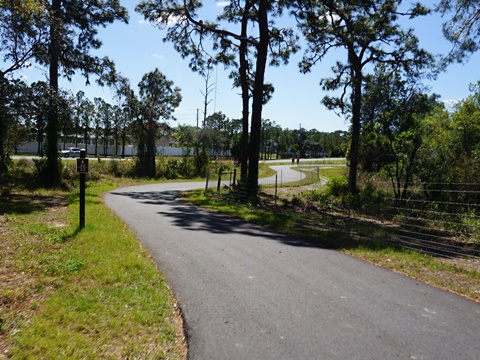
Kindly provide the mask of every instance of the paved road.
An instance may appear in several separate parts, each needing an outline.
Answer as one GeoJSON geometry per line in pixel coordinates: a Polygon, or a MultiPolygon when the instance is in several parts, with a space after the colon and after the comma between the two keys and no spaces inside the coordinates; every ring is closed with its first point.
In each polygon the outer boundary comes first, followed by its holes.
{"type": "Polygon", "coordinates": [[[177,199],[180,191],[192,188],[203,188],[203,183],[147,185],[120,189],[104,195],[105,203],[129,225],[152,255],[174,291],[184,315],[191,359],[449,359],[480,359],[480,305],[476,303],[334,251],[312,246],[304,242],[268,231],[258,227],[196,208],[177,199]]]}

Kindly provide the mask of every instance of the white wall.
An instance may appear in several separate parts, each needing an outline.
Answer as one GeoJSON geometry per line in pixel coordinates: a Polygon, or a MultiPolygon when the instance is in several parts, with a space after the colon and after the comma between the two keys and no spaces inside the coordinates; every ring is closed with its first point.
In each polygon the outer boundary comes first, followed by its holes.
{"type": "MultiPolygon", "coordinates": [[[[21,154],[37,154],[38,150],[38,142],[23,142],[16,148],[16,153],[21,154]]],[[[161,155],[170,156],[181,156],[185,154],[181,148],[169,147],[163,147],[159,146],[157,149],[157,154],[161,155]]],[[[95,145],[87,145],[87,147],[83,144],[78,144],[78,147],[82,149],[86,149],[87,155],[95,155],[95,145]]],[[[137,148],[131,145],[127,145],[125,148],[125,156],[133,156],[137,154],[137,148]]],[[[115,146],[107,146],[107,155],[111,156],[115,155],[115,146]]],[[[97,145],[97,152],[100,156],[104,156],[104,149],[103,145],[97,145]]],[[[66,143],[64,148],[63,143],[60,147],[61,150],[66,149],[70,147],[75,147],[75,144],[66,143]]],[[[117,151],[117,155],[120,156],[122,155],[122,147],[118,145],[117,151]]]]}

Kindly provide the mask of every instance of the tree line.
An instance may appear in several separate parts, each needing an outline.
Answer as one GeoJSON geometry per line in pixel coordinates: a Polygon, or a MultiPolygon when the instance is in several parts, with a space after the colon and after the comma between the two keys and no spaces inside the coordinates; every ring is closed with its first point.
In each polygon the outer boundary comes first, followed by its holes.
{"type": "MultiPolygon", "coordinates": [[[[434,9],[419,3],[408,5],[399,0],[335,1],[329,0],[281,1],[254,0],[230,1],[214,20],[203,17],[201,1],[185,0],[151,0],[139,2],[135,10],[164,32],[164,41],[171,42],[182,58],[188,58],[190,69],[205,77],[213,67],[220,64],[231,70],[230,77],[234,86],[240,88],[242,115],[238,154],[241,167],[242,182],[254,198],[258,184],[258,160],[275,141],[266,142],[268,123],[262,117],[263,107],[274,94],[274,85],[265,81],[267,67],[287,64],[291,54],[300,51],[299,40],[303,39],[306,44],[299,69],[306,74],[333,50],[344,51],[344,61],[338,61],[332,69],[331,76],[321,80],[321,87],[336,94],[322,98],[324,105],[350,119],[348,154],[349,164],[349,191],[357,192],[357,169],[386,169],[387,160],[378,159],[368,160],[367,155],[376,151],[373,147],[389,146],[391,151],[399,143],[411,145],[410,159],[416,158],[422,144],[402,128],[414,128],[438,108],[434,95],[428,95],[421,86],[422,78],[444,69],[452,62],[466,61],[468,55],[478,50],[478,8],[475,0],[441,0],[434,9]],[[420,47],[413,30],[401,28],[400,19],[426,16],[434,10],[448,16],[443,29],[446,38],[453,42],[452,50],[438,63],[433,56],[420,47]],[[287,16],[295,20],[296,26],[285,26],[287,16]],[[408,98],[400,98],[399,91],[408,98]],[[372,141],[380,137],[384,142],[372,141]]],[[[45,114],[46,154],[45,175],[49,183],[57,183],[60,179],[57,145],[64,113],[68,108],[58,84],[59,75],[69,79],[77,72],[83,73],[88,83],[95,74],[98,84],[112,86],[118,98],[120,106],[136,122],[140,173],[148,176],[154,173],[156,131],[161,123],[171,118],[173,110],[181,100],[180,92],[158,69],[146,74],[135,91],[124,77],[116,71],[113,60],[90,55],[103,44],[97,36],[97,28],[118,21],[128,22],[128,13],[118,0],[67,1],[63,0],[31,0],[25,1],[3,0],[0,4],[0,33],[5,66],[0,73],[1,97],[0,112],[0,159],[4,165],[8,159],[7,128],[22,110],[18,108],[24,94],[15,72],[33,61],[49,70],[44,96],[47,106],[45,114]]],[[[409,181],[414,165],[405,161],[405,175],[409,181]]],[[[392,158],[401,158],[397,153],[392,158]]],[[[401,166],[397,163],[397,174],[401,166]]]]}
{"type": "MultiPolygon", "coordinates": [[[[116,145],[115,156],[125,158],[125,146],[134,144],[139,150],[140,164],[148,163],[144,158],[149,154],[155,155],[155,150],[159,141],[183,148],[185,156],[194,156],[197,164],[196,175],[203,175],[210,159],[228,154],[239,161],[242,132],[241,119],[230,119],[220,111],[205,117],[201,126],[178,125],[174,126],[166,122],[181,99],[180,90],[172,85],[158,70],[146,75],[139,85],[140,93],[136,96],[127,79],[123,79],[117,90],[117,103],[113,105],[98,97],[90,100],[82,90],[73,95],[66,92],[61,93],[62,110],[59,114],[60,140],[64,148],[67,143],[77,147],[81,144],[94,144],[94,155],[107,155],[108,145],[111,141],[116,145]],[[153,121],[156,115],[150,117],[148,111],[154,111],[156,106],[164,122],[153,121]]],[[[324,157],[329,156],[344,157],[348,144],[348,133],[344,131],[329,133],[303,129],[284,129],[274,121],[263,119],[260,143],[261,155],[263,159],[298,157],[324,157]]],[[[49,85],[40,81],[28,85],[21,81],[11,83],[12,96],[11,109],[16,112],[8,129],[6,148],[11,150],[27,138],[38,143],[37,154],[43,157],[44,153],[43,143],[48,119],[48,102],[44,95],[49,85]]],[[[154,165],[144,169],[138,168],[138,174],[154,177],[154,165]]],[[[5,158],[0,164],[4,170],[8,169],[8,162],[5,158]]],[[[155,158],[149,155],[152,165],[155,158]]]]}

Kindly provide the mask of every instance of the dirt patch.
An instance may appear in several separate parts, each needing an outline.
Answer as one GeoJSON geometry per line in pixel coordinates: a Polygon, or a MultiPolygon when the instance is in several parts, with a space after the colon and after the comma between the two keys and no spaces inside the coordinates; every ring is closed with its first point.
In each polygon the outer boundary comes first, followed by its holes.
{"type": "Polygon", "coordinates": [[[450,258],[448,259],[441,259],[441,262],[442,261],[449,264],[463,268],[476,271],[480,273],[480,260],[476,259],[455,258],[450,258]]]}

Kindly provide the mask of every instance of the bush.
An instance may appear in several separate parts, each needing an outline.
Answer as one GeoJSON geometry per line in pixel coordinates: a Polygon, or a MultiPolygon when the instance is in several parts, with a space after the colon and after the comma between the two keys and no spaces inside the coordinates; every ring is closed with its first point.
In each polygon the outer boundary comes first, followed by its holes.
{"type": "Polygon", "coordinates": [[[179,168],[177,160],[172,159],[167,161],[164,177],[168,179],[175,179],[179,177],[179,168]]]}
{"type": "Polygon", "coordinates": [[[111,160],[113,161],[109,161],[108,168],[108,174],[109,174],[116,177],[135,177],[135,162],[130,160],[111,160]]]}
{"type": "Polygon", "coordinates": [[[35,171],[36,167],[35,169],[34,163],[30,160],[24,159],[19,159],[18,161],[14,161],[12,164],[11,172],[13,177],[19,178],[23,178],[32,175],[35,171]]]}
{"type": "Polygon", "coordinates": [[[354,207],[363,211],[375,214],[379,214],[383,213],[390,197],[386,190],[382,188],[375,185],[373,181],[370,178],[366,183],[361,186],[358,193],[353,197],[352,202],[354,207]]]}
{"type": "Polygon", "coordinates": [[[35,166],[36,176],[41,179],[43,179],[45,176],[47,164],[47,158],[42,158],[38,159],[33,159],[33,162],[35,166]]]}

